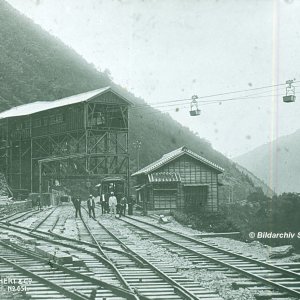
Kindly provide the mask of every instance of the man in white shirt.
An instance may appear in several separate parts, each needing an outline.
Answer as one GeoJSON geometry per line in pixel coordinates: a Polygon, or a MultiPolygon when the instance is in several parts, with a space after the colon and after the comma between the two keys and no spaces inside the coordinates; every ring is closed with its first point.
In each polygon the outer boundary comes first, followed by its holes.
{"type": "Polygon", "coordinates": [[[109,205],[111,217],[112,217],[112,214],[116,215],[116,214],[117,198],[115,197],[113,192],[111,192],[111,194],[109,198],[109,205]]]}

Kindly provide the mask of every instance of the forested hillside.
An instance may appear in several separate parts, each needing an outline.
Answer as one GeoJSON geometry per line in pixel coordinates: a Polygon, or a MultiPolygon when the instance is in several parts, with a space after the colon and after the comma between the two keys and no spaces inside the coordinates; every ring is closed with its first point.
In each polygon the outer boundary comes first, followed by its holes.
{"type": "Polygon", "coordinates": [[[247,153],[236,158],[235,159],[238,163],[245,167],[257,176],[266,182],[269,182],[272,178],[273,180],[274,189],[279,193],[288,192],[300,192],[299,178],[300,166],[299,156],[300,150],[300,130],[297,130],[296,132],[290,135],[281,137],[272,143],[274,145],[266,144],[261,146],[247,153]],[[269,167],[271,160],[273,164],[272,173],[269,167]]]}
{"type": "MultiPolygon", "coordinates": [[[[74,51],[30,21],[7,4],[4,0],[0,0],[0,107],[1,111],[20,104],[41,100],[54,100],[63,97],[103,87],[109,85],[118,90],[135,104],[145,104],[144,100],[137,98],[128,91],[112,82],[107,73],[98,72],[92,65],[88,63],[74,51]]],[[[223,167],[226,171],[224,182],[234,186],[235,198],[245,198],[248,193],[254,189],[252,181],[241,173],[230,160],[213,149],[207,141],[196,136],[190,131],[182,126],[167,115],[145,106],[145,108],[131,113],[130,118],[130,142],[131,170],[136,171],[136,151],[133,146],[133,142],[137,139],[142,139],[141,156],[141,167],[159,158],[163,154],[176,148],[185,145],[192,150],[215,162],[223,167]]]]}

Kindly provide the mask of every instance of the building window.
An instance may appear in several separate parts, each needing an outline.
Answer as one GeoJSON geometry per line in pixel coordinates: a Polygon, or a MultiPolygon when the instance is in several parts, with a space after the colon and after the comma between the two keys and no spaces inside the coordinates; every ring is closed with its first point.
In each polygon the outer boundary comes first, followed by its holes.
{"type": "Polygon", "coordinates": [[[24,123],[24,127],[25,129],[29,129],[30,127],[30,120],[26,120],[24,123]]]}
{"type": "Polygon", "coordinates": [[[96,113],[96,121],[97,125],[103,125],[105,123],[105,119],[103,114],[101,113],[103,112],[100,112],[96,113]]]}
{"type": "Polygon", "coordinates": [[[62,123],[63,121],[63,116],[60,112],[60,114],[57,114],[56,117],[56,123],[62,123]]]}
{"type": "Polygon", "coordinates": [[[47,126],[48,124],[48,117],[43,117],[43,126],[47,126]]]}
{"type": "Polygon", "coordinates": [[[63,122],[63,114],[59,113],[61,114],[51,115],[50,116],[49,121],[49,125],[58,124],[63,122]]]}
{"type": "Polygon", "coordinates": [[[22,124],[23,123],[20,122],[16,123],[16,130],[22,130],[22,124]]]}
{"type": "Polygon", "coordinates": [[[49,125],[51,125],[55,124],[55,115],[50,115],[49,121],[49,125]]]}
{"type": "Polygon", "coordinates": [[[105,123],[105,118],[103,113],[101,112],[94,112],[90,118],[89,121],[89,126],[104,125],[105,123]]]}
{"type": "Polygon", "coordinates": [[[41,127],[41,119],[40,118],[38,119],[33,120],[33,126],[34,128],[41,127]]]}

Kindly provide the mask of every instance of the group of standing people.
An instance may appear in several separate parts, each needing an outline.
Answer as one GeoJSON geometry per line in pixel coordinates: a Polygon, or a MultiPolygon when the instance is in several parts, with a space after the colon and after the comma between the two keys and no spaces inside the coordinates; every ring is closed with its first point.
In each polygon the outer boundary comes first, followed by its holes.
{"type": "Polygon", "coordinates": [[[127,201],[127,199],[124,194],[117,197],[114,192],[110,192],[110,194],[102,194],[101,198],[101,202],[102,214],[109,213],[112,215],[110,216],[114,215],[119,214],[119,217],[126,214],[126,210],[128,207],[128,214],[131,215],[133,214],[133,199],[131,196],[127,201]]]}
{"type": "MultiPolygon", "coordinates": [[[[93,195],[90,195],[87,201],[87,205],[89,216],[95,218],[95,210],[97,198],[98,198],[98,202],[101,206],[102,215],[110,213],[111,217],[114,216],[119,215],[119,218],[124,215],[125,216],[127,206],[128,208],[128,214],[131,215],[133,214],[133,198],[131,197],[127,200],[124,194],[119,196],[121,197],[117,197],[114,192],[110,192],[110,194],[102,194],[99,198],[99,195],[96,199],[93,195]]],[[[80,197],[72,197],[72,202],[74,206],[75,210],[75,218],[80,217],[81,219],[81,202],[82,202],[80,197]]]]}

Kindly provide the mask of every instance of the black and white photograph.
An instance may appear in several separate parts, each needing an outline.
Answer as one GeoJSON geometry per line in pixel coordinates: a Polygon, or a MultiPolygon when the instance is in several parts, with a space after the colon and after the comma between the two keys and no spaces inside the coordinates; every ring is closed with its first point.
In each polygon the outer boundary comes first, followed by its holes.
{"type": "Polygon", "coordinates": [[[300,0],[0,0],[0,300],[197,300],[300,300],[300,0]]]}

